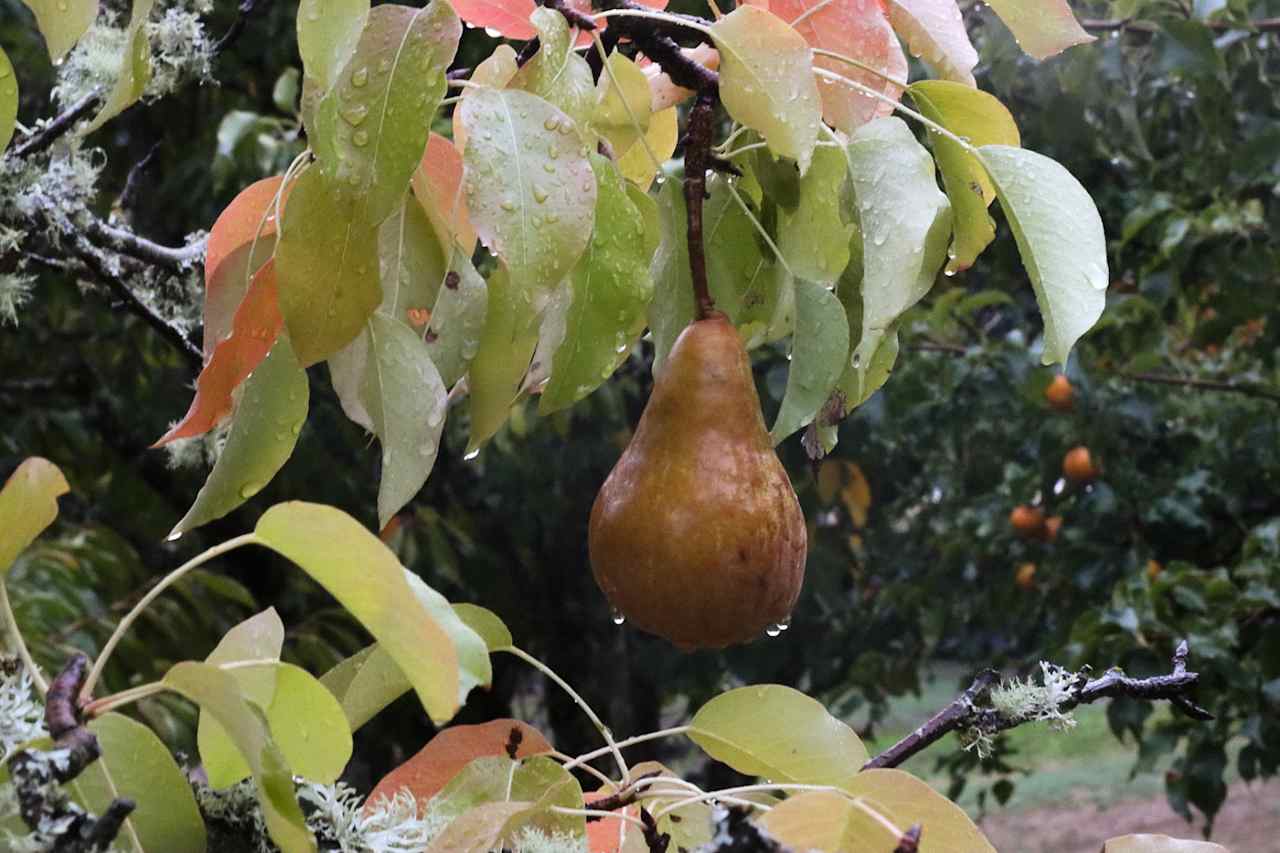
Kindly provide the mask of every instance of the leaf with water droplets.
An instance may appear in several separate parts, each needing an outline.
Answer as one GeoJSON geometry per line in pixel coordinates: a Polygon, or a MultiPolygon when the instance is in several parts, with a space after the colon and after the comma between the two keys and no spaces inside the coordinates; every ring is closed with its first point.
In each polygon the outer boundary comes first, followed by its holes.
{"type": "Polygon", "coordinates": [[[469,137],[464,152],[466,193],[470,215],[482,242],[506,264],[513,289],[521,300],[536,302],[537,292],[559,284],[576,263],[590,238],[596,198],[595,177],[587,158],[588,148],[578,139],[571,119],[547,101],[524,91],[483,89],[474,92],[461,102],[462,121],[469,137]]]}
{"type": "MultiPolygon", "coordinates": [[[[954,211],[954,234],[946,271],[952,273],[969,268],[977,257],[994,238],[996,228],[986,210],[995,197],[995,191],[981,163],[954,140],[942,134],[930,133],[930,141],[954,211]]],[[[907,90],[922,114],[975,145],[997,144],[1017,146],[1020,142],[1019,131],[1010,113],[995,97],[983,91],[947,81],[928,80],[915,83],[907,90]]]]}
{"type": "Polygon", "coordinates": [[[196,393],[185,416],[152,446],[158,447],[175,440],[203,435],[216,426],[232,411],[234,390],[252,373],[267,356],[276,342],[283,324],[279,308],[274,262],[269,260],[254,276],[248,291],[236,310],[229,334],[217,343],[212,354],[197,378],[196,393]]]}
{"type": "MultiPolygon", "coordinates": [[[[591,127],[608,142],[615,156],[620,156],[627,152],[645,136],[650,126],[652,99],[648,77],[633,60],[615,50],[609,57],[608,61],[597,82],[596,104],[591,119],[591,127]]],[[[640,153],[644,153],[642,143],[640,153]]]]}
{"type": "Polygon", "coordinates": [[[218,720],[251,768],[259,802],[270,838],[285,853],[311,853],[316,847],[297,800],[291,768],[273,738],[265,715],[244,696],[239,683],[230,673],[203,662],[185,661],[172,666],[163,679],[165,686],[181,694],[218,720]]]}
{"type": "Polygon", "coordinates": [[[760,132],[774,153],[796,160],[802,173],[806,171],[816,143],[821,121],[821,101],[813,73],[813,58],[809,45],[799,33],[775,14],[755,6],[741,6],[712,25],[711,35],[721,54],[720,75],[720,95],[725,108],[735,120],[760,132]]]}
{"type": "Polygon", "coordinates": [[[1095,37],[1087,33],[1076,19],[1066,0],[1046,0],[1031,5],[1021,0],[987,0],[987,2],[1013,34],[1018,43],[1027,54],[1039,60],[1043,60],[1075,45],[1094,41],[1095,37]]]}
{"type": "Polygon", "coordinates": [[[316,130],[315,111],[320,101],[334,86],[340,73],[354,52],[370,13],[370,0],[303,0],[298,7],[296,25],[298,50],[303,62],[304,76],[300,105],[303,122],[310,132],[316,130]]]}
{"type": "Polygon", "coordinates": [[[842,151],[835,147],[823,147],[816,150],[811,168],[799,181],[797,188],[797,203],[793,210],[782,209],[778,213],[778,247],[794,274],[802,279],[829,284],[836,280],[849,262],[848,244],[854,226],[846,223],[842,206],[842,192],[847,179],[848,163],[842,151]]]}
{"type": "Polygon", "coordinates": [[[19,92],[16,76],[10,60],[6,53],[0,48],[0,154],[7,148],[15,129],[19,97],[19,92]]]}
{"type": "Polygon", "coordinates": [[[331,90],[320,101],[310,139],[321,169],[331,181],[334,189],[354,197],[353,209],[366,223],[379,224],[395,210],[426,148],[431,121],[446,86],[445,71],[455,55],[462,25],[447,0],[435,0],[423,9],[388,4],[372,9],[357,46],[331,90]]]}
{"type": "Polygon", "coordinates": [[[483,332],[468,374],[471,425],[467,453],[476,451],[493,436],[507,419],[539,339],[537,317],[530,310],[526,300],[520,298],[505,268],[500,266],[488,278],[488,302],[483,332]]]}
{"type": "Polygon", "coordinates": [[[31,9],[36,19],[37,26],[45,39],[50,59],[58,64],[93,24],[99,13],[99,0],[24,0],[25,5],[31,9]]]}
{"type": "Polygon", "coordinates": [[[1063,166],[1046,156],[1024,149],[1001,145],[986,145],[979,149],[979,156],[992,179],[1002,208],[1014,234],[1022,261],[1034,288],[1045,325],[1043,363],[1066,363],[1072,345],[1099,320],[1104,307],[1109,277],[1105,236],[1101,218],[1087,191],[1063,166]]]}
{"type": "Polygon", "coordinates": [[[972,72],[979,58],[968,36],[960,10],[956,0],[888,0],[889,18],[895,30],[905,38],[912,53],[930,63],[942,78],[971,87],[976,86],[972,72]]]}
{"type": "MultiPolygon", "coordinates": [[[[573,120],[573,129],[584,142],[589,141],[588,124],[595,102],[595,85],[590,68],[585,59],[571,49],[569,25],[563,15],[549,8],[540,7],[533,11],[531,19],[538,33],[539,49],[531,59],[522,66],[510,82],[510,88],[523,90],[539,96],[559,109],[573,120]]],[[[556,126],[550,125],[544,128],[546,132],[557,130],[556,126]]]]}
{"type": "Polygon", "coordinates": [[[856,131],[846,149],[851,185],[861,230],[861,333],[851,337],[853,359],[839,385],[851,406],[866,398],[867,375],[879,347],[902,314],[921,299],[932,286],[943,261],[952,226],[951,208],[946,196],[938,189],[934,161],[902,120],[892,117],[875,120],[856,131]]]}
{"type": "Polygon", "coordinates": [[[856,734],[844,723],[830,715],[819,702],[790,687],[766,684],[743,687],[720,694],[702,706],[690,722],[689,736],[710,756],[747,775],[766,777],[775,781],[843,787],[855,780],[868,758],[866,749],[856,734]]]}
{"type": "Polygon", "coordinates": [[[64,476],[56,465],[41,457],[30,457],[20,464],[0,490],[0,528],[6,532],[0,540],[0,583],[18,556],[44,530],[54,521],[58,512],[57,498],[70,490],[64,476]]]}
{"type": "Polygon", "coordinates": [[[694,305],[688,257],[686,207],[680,182],[671,180],[661,185],[657,199],[660,241],[651,263],[651,276],[655,284],[655,296],[650,305],[648,317],[654,347],[653,374],[658,375],[676,338],[694,317],[694,305]]]}
{"type": "Polygon", "coordinates": [[[86,135],[96,130],[139,100],[151,78],[151,50],[146,29],[147,20],[155,4],[155,0],[133,0],[129,22],[125,29],[124,49],[115,81],[94,118],[80,133],[86,135]]]}
{"type": "Polygon", "coordinates": [[[396,211],[384,222],[379,231],[380,276],[383,297],[379,312],[404,324],[421,335],[428,321],[447,272],[443,244],[422,206],[406,193],[396,211]]]}
{"type": "Polygon", "coordinates": [[[771,437],[776,445],[812,420],[844,372],[849,350],[849,329],[845,313],[840,303],[827,287],[818,283],[801,280],[796,283],[796,324],[786,389],[777,417],[771,430],[771,437]]]}
{"type": "MultiPolygon", "coordinates": [[[[477,65],[470,77],[470,85],[463,89],[460,98],[464,101],[483,86],[498,89],[504,89],[519,69],[516,50],[506,43],[497,46],[490,55],[477,65]]],[[[455,106],[452,117],[453,141],[458,151],[466,151],[467,132],[462,119],[462,106],[455,106]]]]}
{"type": "Polygon", "coordinates": [[[444,286],[439,290],[425,337],[428,351],[447,388],[452,388],[464,375],[478,351],[485,326],[489,292],[484,279],[479,275],[467,254],[456,246],[451,261],[451,267],[444,286]]]}
{"type": "Polygon", "coordinates": [[[414,196],[425,212],[435,231],[443,252],[447,257],[455,244],[470,258],[474,250],[477,237],[469,218],[463,191],[463,179],[464,167],[461,153],[454,143],[438,134],[431,133],[421,161],[411,180],[414,196]]]}
{"type": "Polygon", "coordinates": [[[874,73],[828,56],[814,56],[813,66],[856,82],[863,88],[822,76],[817,77],[823,115],[830,124],[848,134],[872,119],[893,112],[892,104],[867,93],[866,88],[896,101],[903,90],[889,80],[905,81],[908,70],[906,57],[879,0],[771,0],[770,9],[788,23],[813,47],[854,58],[878,72],[874,73]]]}
{"type": "MultiPolygon", "coordinates": [[[[454,4],[463,20],[474,27],[481,28],[508,39],[522,41],[535,38],[539,34],[529,20],[537,7],[534,0],[458,0],[454,4]]],[[[591,0],[568,0],[567,5],[585,14],[592,14],[591,0]]],[[[647,0],[645,5],[662,9],[666,3],[654,3],[647,0]]]]}
{"type": "MultiPolygon", "coordinates": [[[[204,328],[203,349],[206,360],[211,357],[217,344],[231,333],[235,314],[249,287],[253,277],[274,253],[277,229],[274,202],[283,180],[277,176],[260,180],[241,191],[219,215],[210,230],[206,249],[205,266],[204,328]]],[[[281,210],[287,194],[282,194],[281,210]]]]}
{"type": "Polygon", "coordinates": [[[229,435],[217,461],[187,514],[174,528],[173,534],[180,534],[222,517],[252,497],[270,481],[291,455],[308,411],[309,387],[305,371],[300,367],[287,337],[280,335],[268,355],[245,382],[241,398],[232,416],[229,435]]]}
{"type": "Polygon", "coordinates": [[[645,225],[642,214],[627,193],[626,183],[612,162],[600,155],[591,155],[598,189],[594,228],[589,246],[570,275],[572,292],[563,339],[555,352],[549,381],[542,393],[538,409],[543,415],[574,404],[603,383],[623,360],[646,326],[646,309],[653,293],[646,250],[645,225]]]}
{"type": "Polygon", "coordinates": [[[359,333],[382,299],[378,263],[378,229],[360,220],[353,208],[351,199],[338,193],[318,168],[306,170],[294,184],[284,216],[275,259],[280,308],[302,365],[307,366],[323,360],[350,342],[359,333]]]}
{"type": "Polygon", "coordinates": [[[638,140],[616,160],[623,176],[643,190],[648,190],[663,163],[671,157],[677,144],[679,135],[677,107],[669,107],[652,115],[649,122],[649,126],[642,140],[638,140]]]}

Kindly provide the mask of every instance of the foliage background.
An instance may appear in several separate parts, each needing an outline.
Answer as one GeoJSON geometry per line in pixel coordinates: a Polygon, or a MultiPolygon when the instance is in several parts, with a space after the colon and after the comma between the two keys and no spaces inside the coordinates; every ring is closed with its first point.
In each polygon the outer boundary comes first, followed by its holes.
{"type": "MultiPolygon", "coordinates": [[[[1025,57],[989,10],[966,15],[982,57],[977,80],[1011,108],[1027,147],[1059,159],[1091,192],[1107,225],[1113,281],[1102,326],[1083,340],[1067,371],[1078,392],[1073,413],[1051,413],[1041,395],[1052,373],[1038,366],[1039,318],[1007,228],[973,269],[944,283],[913,314],[902,357],[888,386],[847,421],[826,478],[856,463],[869,485],[870,505],[825,488],[794,437],[781,448],[813,530],[806,588],[789,631],[742,649],[687,655],[612,622],[587,566],[585,526],[593,494],[617,457],[649,391],[648,365],[633,358],[612,382],[569,411],[544,419],[526,404],[478,459],[464,463],[465,418],[454,418],[436,469],[391,541],[407,563],[452,600],[471,600],[498,611],[523,646],[569,678],[622,735],[659,727],[716,691],[753,680],[793,684],[874,728],[893,697],[918,690],[931,661],[1026,672],[1039,658],[1146,674],[1165,671],[1175,641],[1187,636],[1204,681],[1199,700],[1219,718],[1208,726],[1161,715],[1143,703],[1114,702],[1107,711],[1114,733],[1135,739],[1140,766],[1177,754],[1166,785],[1172,807],[1215,813],[1225,796],[1224,774],[1272,775],[1280,764],[1280,476],[1276,302],[1280,295],[1280,58],[1275,35],[1232,30],[1226,22],[1280,15],[1278,0],[1197,0],[1194,5],[1126,0],[1077,6],[1081,18],[1138,18],[1143,28],[1111,33],[1041,65],[1025,57]],[[1006,521],[1011,507],[1038,498],[1065,520],[1054,544],[1016,539],[1006,521]],[[1057,486],[1062,453],[1084,443],[1102,460],[1103,476],[1088,488],[1057,486]],[[1030,590],[1013,583],[1017,565],[1037,564],[1030,590]]],[[[374,525],[378,455],[341,413],[323,371],[312,371],[313,410],[293,458],[269,487],[241,510],[172,544],[161,540],[195,495],[204,471],[170,469],[165,453],[146,448],[186,406],[192,374],[170,347],[103,293],[82,293],[74,282],[46,274],[14,326],[0,332],[0,477],[28,455],[49,456],[73,483],[57,532],[25,557],[12,578],[18,617],[51,667],[73,646],[94,651],[122,612],[164,571],[208,545],[249,529],[263,508],[292,497],[331,503],[374,525]]],[[[272,99],[278,77],[300,63],[292,45],[293,3],[265,3],[234,50],[217,59],[217,86],[194,87],[126,114],[91,140],[103,150],[101,213],[119,197],[133,165],[160,146],[129,213],[138,231],[170,244],[207,225],[243,185],[281,170],[300,148],[295,119],[272,99]]],[[[226,559],[161,602],[115,658],[106,678],[113,689],[158,677],[172,661],[205,655],[225,628],[270,602],[289,628],[285,657],[320,672],[365,642],[323,593],[261,551],[226,559]]],[[[565,752],[592,745],[595,734],[563,697],[508,661],[498,661],[493,691],[474,695],[460,722],[512,713],[542,724],[565,752]]],[[[360,733],[351,779],[362,788],[419,747],[430,725],[406,698],[360,733]]],[[[0,0],[0,42],[23,74],[22,120],[48,114],[49,61],[20,3],[0,0]]],[[[191,750],[194,719],[184,704],[157,699],[139,709],[174,745],[191,750]]],[[[785,347],[757,351],[754,365],[768,420],[785,387],[785,347]]],[[[1017,776],[1006,746],[968,779],[1004,800],[1017,776]]],[[[937,751],[959,784],[979,761],[972,753],[937,751]]],[[[469,30],[458,63],[488,53],[488,37],[469,30]]],[[[235,7],[223,2],[207,19],[214,35],[230,27],[235,7]]]]}

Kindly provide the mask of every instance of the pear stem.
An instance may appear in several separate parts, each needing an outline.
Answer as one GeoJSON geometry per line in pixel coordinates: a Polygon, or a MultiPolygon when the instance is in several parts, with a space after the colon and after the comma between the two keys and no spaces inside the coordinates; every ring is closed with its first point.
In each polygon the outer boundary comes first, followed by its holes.
{"type": "Polygon", "coordinates": [[[706,319],[714,309],[714,302],[709,294],[703,238],[703,204],[706,193],[706,174],[711,162],[712,122],[717,95],[717,91],[709,87],[701,90],[690,113],[685,138],[685,179],[684,190],[687,212],[687,239],[691,277],[695,300],[695,319],[700,320],[706,319]]]}

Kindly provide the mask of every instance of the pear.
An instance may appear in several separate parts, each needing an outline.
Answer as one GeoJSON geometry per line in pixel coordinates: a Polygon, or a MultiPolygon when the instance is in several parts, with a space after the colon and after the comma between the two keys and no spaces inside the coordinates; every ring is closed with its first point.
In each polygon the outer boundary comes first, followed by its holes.
{"type": "Polygon", "coordinates": [[[596,497],[589,524],[589,553],[595,579],[613,607],[639,628],[664,637],[682,649],[719,648],[757,638],[770,627],[788,621],[801,589],[807,550],[807,531],[799,502],[765,428],[747,354],[734,327],[722,313],[716,312],[688,326],[676,340],[631,440],[596,497]]]}

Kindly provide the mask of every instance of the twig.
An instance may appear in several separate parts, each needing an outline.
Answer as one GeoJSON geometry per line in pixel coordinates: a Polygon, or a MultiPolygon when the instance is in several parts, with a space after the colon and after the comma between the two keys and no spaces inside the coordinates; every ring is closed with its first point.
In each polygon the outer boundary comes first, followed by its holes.
{"type": "Polygon", "coordinates": [[[570,26],[589,32],[596,30],[598,25],[590,16],[570,6],[563,0],[535,0],[538,4],[554,10],[564,16],[570,26]]]}
{"type": "Polygon", "coordinates": [[[703,239],[703,203],[706,196],[706,173],[709,165],[712,136],[712,122],[717,96],[715,91],[709,89],[700,91],[689,117],[685,140],[685,175],[684,192],[687,210],[687,238],[692,284],[695,296],[695,315],[698,320],[706,319],[714,309],[714,303],[709,293],[703,239]]]}
{"type": "Polygon", "coordinates": [[[1193,388],[1204,390],[1239,394],[1280,403],[1280,393],[1259,386],[1214,380],[1200,379],[1151,373],[1132,373],[1116,370],[1115,375],[1135,381],[1193,388]]]}
{"type": "Polygon", "coordinates": [[[903,835],[893,853],[917,853],[922,835],[922,827],[919,823],[910,827],[903,835]]]}
{"type": "Polygon", "coordinates": [[[203,259],[207,241],[202,239],[181,247],[168,247],[139,236],[130,231],[93,218],[88,221],[85,232],[89,238],[120,254],[126,255],[154,266],[162,267],[174,272],[184,272],[203,259]]]}
{"type": "Polygon", "coordinates": [[[237,17],[221,38],[214,44],[213,51],[215,55],[220,54],[238,39],[244,30],[250,18],[256,9],[260,0],[241,0],[238,7],[237,17]]]}
{"type": "Polygon", "coordinates": [[[649,853],[666,853],[671,840],[669,833],[660,833],[655,820],[651,813],[645,808],[641,808],[640,816],[643,826],[643,836],[649,853]]]}
{"type": "Polygon", "coordinates": [[[147,154],[132,167],[128,174],[125,185],[118,199],[117,206],[121,211],[126,211],[132,207],[140,190],[143,178],[151,166],[160,150],[162,144],[157,142],[150,149],[147,154]]]}
{"type": "MultiPolygon", "coordinates": [[[[1130,31],[1150,34],[1160,31],[1159,23],[1129,19],[1116,19],[1112,20],[1096,19],[1083,19],[1079,22],[1084,30],[1091,32],[1107,32],[1130,31]]],[[[1243,22],[1219,21],[1203,21],[1202,25],[1215,32],[1238,30],[1260,32],[1280,32],[1280,16],[1243,22]]]]}
{"type": "MultiPolygon", "coordinates": [[[[1016,727],[1033,719],[1028,717],[1008,717],[993,708],[978,706],[1000,675],[993,670],[986,670],[978,676],[966,691],[914,731],[869,761],[863,768],[897,767],[909,758],[953,731],[974,728],[985,734],[993,734],[1016,727]]],[[[1121,696],[1147,700],[1166,700],[1193,719],[1204,721],[1212,719],[1212,714],[1191,701],[1188,695],[1198,683],[1199,675],[1186,669],[1186,659],[1189,652],[1187,641],[1182,640],[1174,653],[1172,671],[1166,675],[1138,679],[1125,676],[1118,670],[1110,670],[1098,679],[1087,680],[1087,669],[1080,677],[1072,695],[1059,704],[1058,710],[1062,712],[1106,698],[1121,696]]]]}
{"type": "Polygon", "coordinates": [[[21,143],[15,146],[11,152],[13,156],[20,158],[42,151],[71,129],[77,121],[89,113],[97,104],[100,98],[101,89],[95,89],[85,95],[21,143]]]}
{"type": "MultiPolygon", "coordinates": [[[[652,771],[638,777],[623,789],[607,797],[594,801],[590,804],[592,809],[604,812],[617,810],[632,805],[636,800],[640,792],[639,788],[640,782],[660,775],[662,771],[652,771]]],[[[600,820],[599,816],[588,816],[586,821],[600,820]]]]}

